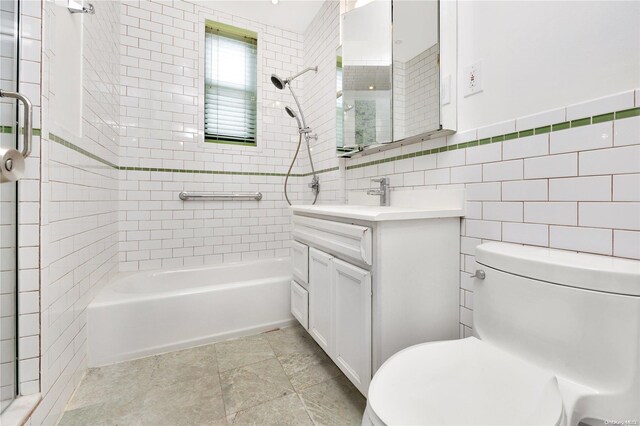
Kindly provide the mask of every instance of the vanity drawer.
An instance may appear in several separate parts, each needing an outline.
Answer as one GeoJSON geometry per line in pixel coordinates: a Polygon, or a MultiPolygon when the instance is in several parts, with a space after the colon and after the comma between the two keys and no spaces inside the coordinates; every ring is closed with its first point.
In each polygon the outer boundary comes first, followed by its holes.
{"type": "Polygon", "coordinates": [[[351,261],[357,264],[372,265],[372,229],[369,227],[338,222],[297,215],[294,215],[292,220],[293,224],[292,236],[297,240],[303,241],[314,247],[351,261]]]}
{"type": "Polygon", "coordinates": [[[305,329],[308,329],[308,299],[308,291],[304,288],[294,280],[295,281],[291,281],[291,313],[300,323],[305,329]]]}
{"type": "Polygon", "coordinates": [[[294,278],[299,282],[303,284],[308,284],[308,268],[309,260],[308,256],[309,250],[308,246],[297,241],[291,241],[292,263],[292,269],[294,278]]]}

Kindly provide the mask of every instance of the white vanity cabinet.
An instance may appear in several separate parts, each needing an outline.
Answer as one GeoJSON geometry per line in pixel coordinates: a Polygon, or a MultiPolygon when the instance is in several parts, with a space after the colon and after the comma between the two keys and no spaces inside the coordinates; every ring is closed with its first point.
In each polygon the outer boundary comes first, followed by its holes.
{"type": "Polygon", "coordinates": [[[429,341],[459,338],[459,235],[461,211],[447,210],[426,218],[394,219],[394,215],[368,217],[360,213],[356,218],[325,206],[318,206],[317,211],[308,206],[304,208],[293,207],[292,254],[294,280],[292,284],[292,313],[318,344],[361,392],[366,395],[372,376],[385,360],[398,351],[412,345],[429,341]]]}

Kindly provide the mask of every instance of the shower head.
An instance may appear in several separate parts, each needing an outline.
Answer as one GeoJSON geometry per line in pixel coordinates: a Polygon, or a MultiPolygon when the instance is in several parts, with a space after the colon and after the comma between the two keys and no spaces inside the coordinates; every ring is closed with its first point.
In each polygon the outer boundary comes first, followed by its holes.
{"type": "Polygon", "coordinates": [[[309,67],[298,73],[285,79],[283,79],[275,74],[271,74],[271,80],[272,84],[279,90],[283,90],[285,86],[298,77],[303,74],[309,71],[313,71],[317,72],[318,68],[317,66],[313,67],[309,67]]]}
{"type": "Polygon", "coordinates": [[[296,118],[297,116],[297,115],[293,110],[293,109],[286,105],[285,110],[291,118],[296,118]]]}
{"type": "Polygon", "coordinates": [[[298,124],[299,130],[303,131],[303,126],[295,111],[290,107],[286,105],[285,110],[287,113],[291,118],[295,118],[298,124]]]}
{"type": "Polygon", "coordinates": [[[275,74],[271,74],[271,81],[272,83],[277,89],[282,90],[288,82],[288,80],[284,80],[275,74]]]}

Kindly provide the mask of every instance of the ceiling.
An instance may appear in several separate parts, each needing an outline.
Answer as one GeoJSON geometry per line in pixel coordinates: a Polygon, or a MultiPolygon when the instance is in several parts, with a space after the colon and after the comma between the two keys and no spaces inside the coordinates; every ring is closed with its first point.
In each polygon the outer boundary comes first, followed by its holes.
{"type": "Polygon", "coordinates": [[[272,4],[271,0],[210,0],[208,3],[215,9],[224,12],[273,26],[299,33],[303,33],[317,13],[324,2],[321,0],[280,0],[277,5],[272,4]]]}

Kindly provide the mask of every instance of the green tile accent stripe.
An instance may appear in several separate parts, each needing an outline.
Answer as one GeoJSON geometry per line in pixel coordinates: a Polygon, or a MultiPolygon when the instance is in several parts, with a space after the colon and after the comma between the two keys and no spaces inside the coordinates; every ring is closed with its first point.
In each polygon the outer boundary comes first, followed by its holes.
{"type": "Polygon", "coordinates": [[[557,131],[562,130],[569,129],[571,126],[570,122],[563,122],[561,123],[553,124],[552,127],[552,131],[557,131]]]}
{"type": "Polygon", "coordinates": [[[571,126],[572,128],[577,127],[588,125],[592,124],[591,123],[591,118],[589,117],[590,118],[585,118],[571,121],[571,126]]]}
{"type": "MultiPolygon", "coordinates": [[[[9,134],[14,133],[14,130],[13,126],[0,126],[0,134],[9,134]]],[[[40,136],[41,134],[41,129],[35,128],[32,131],[33,136],[40,136]]],[[[24,128],[20,131],[23,132],[24,128]]]]}
{"type": "Polygon", "coordinates": [[[592,123],[595,124],[614,120],[614,113],[607,113],[609,114],[604,114],[592,117],[592,123]]]}
{"type": "Polygon", "coordinates": [[[615,119],[619,119],[635,117],[640,115],[640,107],[636,107],[638,108],[634,108],[621,111],[617,111],[615,114],[615,119]]]}
{"type": "Polygon", "coordinates": [[[528,137],[533,135],[544,134],[592,124],[633,117],[640,116],[640,107],[579,119],[540,127],[502,135],[497,135],[492,137],[426,150],[416,152],[358,164],[348,165],[346,170],[351,170],[393,161],[433,154],[476,146],[528,137]]]}
{"type": "Polygon", "coordinates": [[[49,138],[50,140],[88,157],[110,167],[118,170],[118,166],[112,163],[77,146],[69,142],[62,138],[57,136],[52,133],[49,133],[49,138]]]}
{"type": "MultiPolygon", "coordinates": [[[[201,174],[224,175],[262,176],[269,176],[284,177],[287,173],[273,173],[251,172],[226,171],[214,170],[182,169],[160,168],[141,167],[119,166],[85,150],[70,142],[52,133],[49,133],[50,140],[110,167],[117,170],[128,171],[153,172],[180,173],[201,174]]],[[[339,166],[315,171],[320,174],[339,170],[339,166]]],[[[304,177],[311,176],[313,172],[303,173],[291,174],[292,177],[304,177]]]]}

